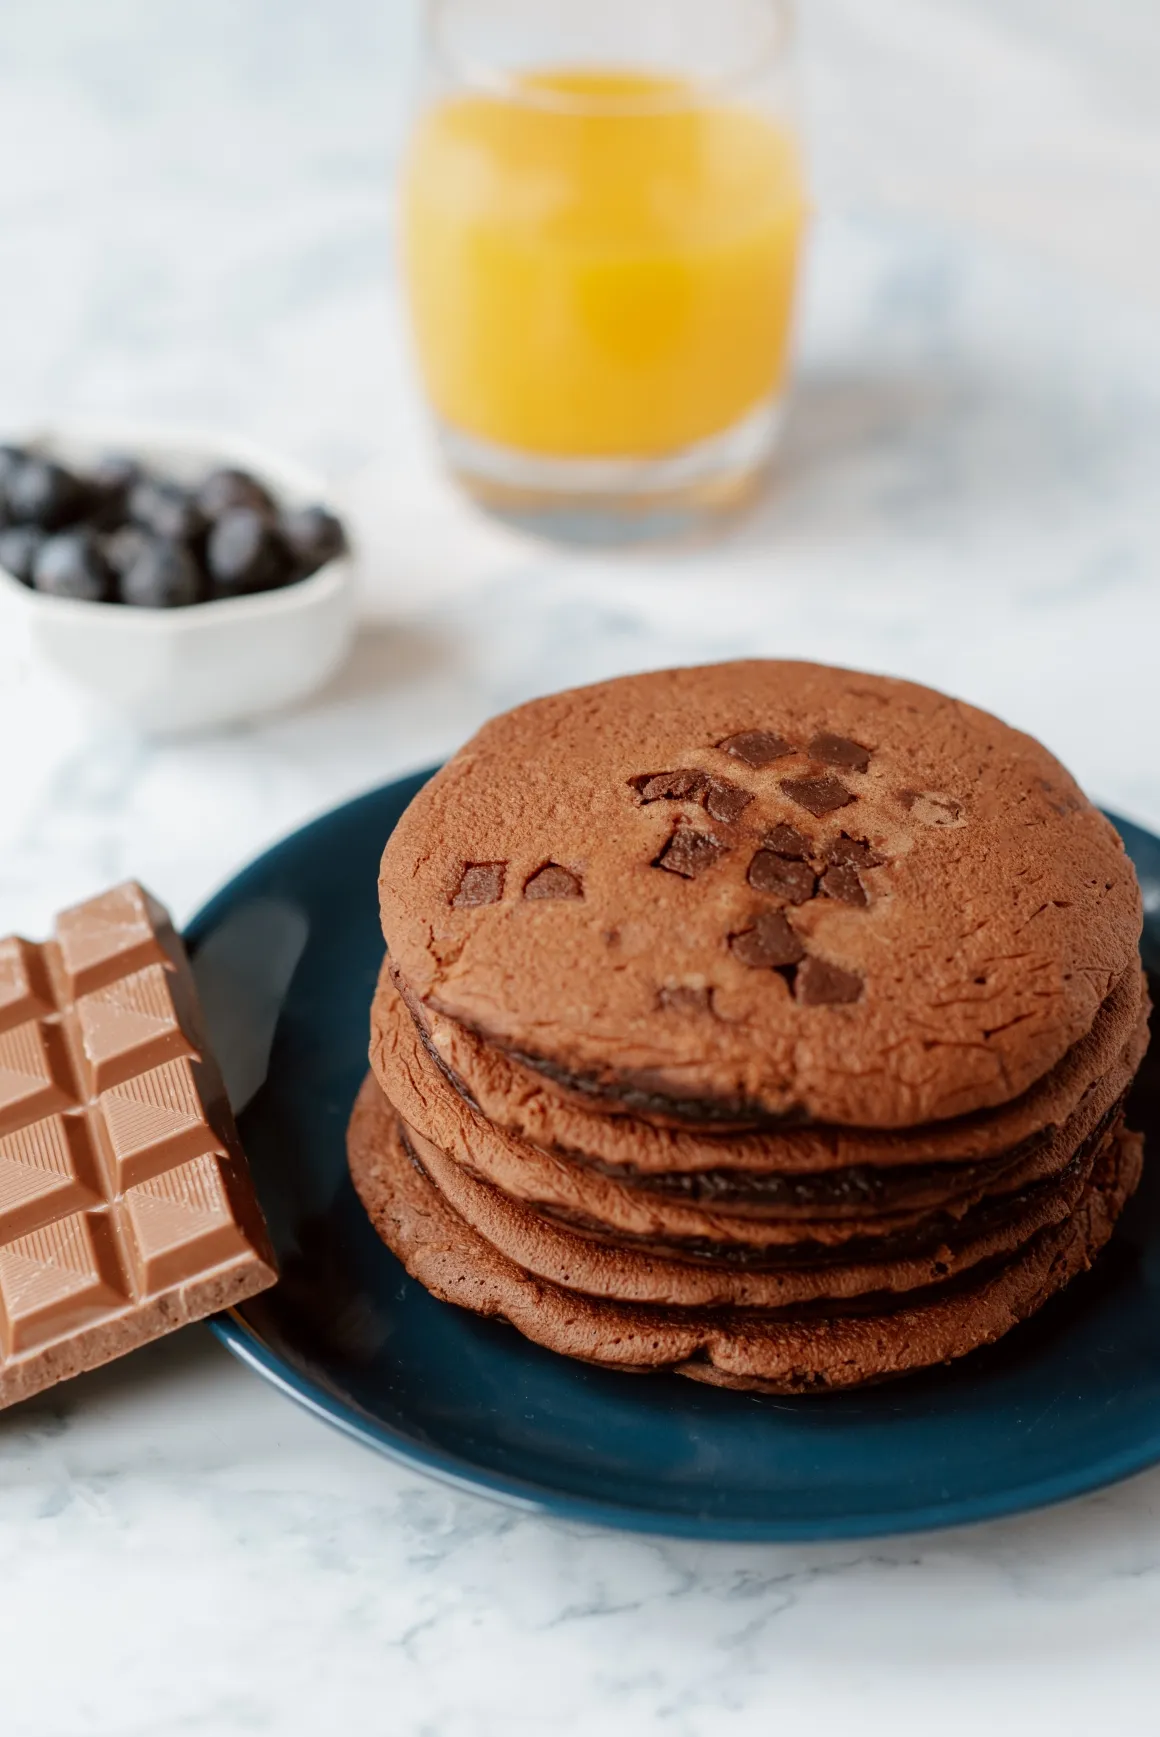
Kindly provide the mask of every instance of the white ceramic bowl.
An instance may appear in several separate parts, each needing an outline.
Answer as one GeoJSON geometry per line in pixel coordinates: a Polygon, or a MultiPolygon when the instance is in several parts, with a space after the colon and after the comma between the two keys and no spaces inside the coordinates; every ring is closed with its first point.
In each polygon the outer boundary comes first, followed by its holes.
{"type": "MultiPolygon", "coordinates": [[[[352,560],[343,554],[306,579],[277,590],[172,609],[150,609],[58,599],[36,593],[0,569],[0,613],[23,626],[31,653],[107,709],[148,733],[182,732],[220,725],[286,707],[306,696],[334,674],[349,651],[354,625],[352,560]]],[[[325,486],[295,464],[234,440],[117,426],[70,426],[10,436],[81,470],[107,452],[126,453],[181,481],[193,481],[217,465],[235,465],[253,473],[287,508],[327,503],[325,486]]]]}

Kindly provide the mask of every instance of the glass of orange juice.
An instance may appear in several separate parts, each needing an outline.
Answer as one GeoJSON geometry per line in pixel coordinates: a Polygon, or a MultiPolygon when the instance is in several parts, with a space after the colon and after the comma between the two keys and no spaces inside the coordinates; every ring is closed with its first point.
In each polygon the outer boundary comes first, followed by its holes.
{"type": "Polygon", "coordinates": [[[419,365],[449,467],[479,503],[526,526],[583,542],[666,534],[699,522],[747,498],[768,465],[780,425],[805,197],[793,106],[790,0],[426,0],[425,96],[407,154],[402,189],[402,258],[419,365]]]}

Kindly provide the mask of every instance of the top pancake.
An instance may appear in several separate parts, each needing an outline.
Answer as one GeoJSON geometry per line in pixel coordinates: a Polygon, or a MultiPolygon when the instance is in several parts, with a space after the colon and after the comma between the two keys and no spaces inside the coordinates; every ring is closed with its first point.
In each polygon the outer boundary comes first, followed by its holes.
{"type": "Polygon", "coordinates": [[[407,991],[565,1087],[641,1114],[744,1125],[782,1118],[891,1129],[967,1114],[1016,1098],[1078,1042],[1136,953],[1141,921],[1139,887],[1117,835],[1043,746],[980,711],[913,684],[804,664],[754,661],[643,675],[550,696],[491,721],[417,796],[388,842],[379,879],[384,932],[407,991]]]}

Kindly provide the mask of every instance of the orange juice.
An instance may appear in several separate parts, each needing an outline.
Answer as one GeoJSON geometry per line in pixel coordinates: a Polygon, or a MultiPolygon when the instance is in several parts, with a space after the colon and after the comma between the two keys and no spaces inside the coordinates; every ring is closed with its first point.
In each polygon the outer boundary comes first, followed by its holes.
{"type": "Polygon", "coordinates": [[[418,125],[405,175],[403,209],[405,266],[420,363],[436,413],[453,429],[528,454],[581,458],[671,454],[734,426],[777,393],[783,376],[803,214],[802,178],[792,136],[757,109],[706,97],[685,81],[629,72],[550,71],[522,76],[509,93],[456,95],[430,109],[418,125]]]}

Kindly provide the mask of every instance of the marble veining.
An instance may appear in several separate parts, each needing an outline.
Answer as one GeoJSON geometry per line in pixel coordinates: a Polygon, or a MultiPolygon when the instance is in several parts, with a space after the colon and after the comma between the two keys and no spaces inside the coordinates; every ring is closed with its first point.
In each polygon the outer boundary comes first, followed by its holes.
{"type": "MultiPolygon", "coordinates": [[[[451,494],[431,458],[392,290],[388,184],[405,124],[412,0],[205,0],[41,0],[0,6],[0,244],[3,419],[14,426],[64,413],[192,422],[250,435],[327,469],[361,539],[365,627],[348,670],[300,712],[211,737],[148,744],[77,708],[9,640],[0,643],[0,928],[43,932],[54,908],[132,872],[186,915],[255,850],[348,795],[444,755],[489,712],[546,689],[639,667],[758,651],[869,665],[946,685],[1042,735],[1101,799],[1160,826],[1157,551],[1160,547],[1160,250],[1154,236],[1160,141],[1153,98],[1160,33],[1146,4],[1027,0],[814,0],[803,7],[819,218],[803,307],[800,375],[774,490],[720,543],[605,558],[555,552],[483,523],[451,494]]],[[[196,1328],[0,1417],[0,1642],[3,1737],[237,1737],[367,1731],[401,1737],[747,1736],[772,1730],[903,1734],[1154,1732],[1160,1588],[1160,1470],[1064,1508],[957,1533],[822,1548],[707,1546],[590,1532],[457,1494],[370,1455],[288,1404],[196,1328]]]]}

